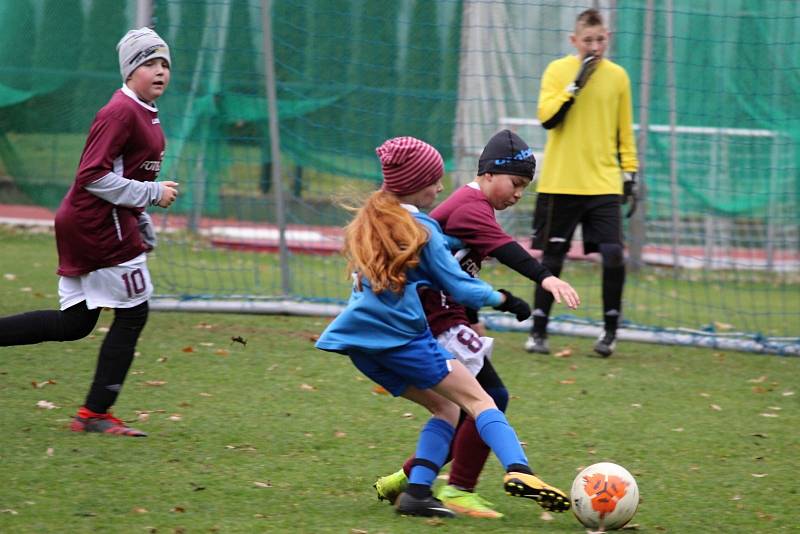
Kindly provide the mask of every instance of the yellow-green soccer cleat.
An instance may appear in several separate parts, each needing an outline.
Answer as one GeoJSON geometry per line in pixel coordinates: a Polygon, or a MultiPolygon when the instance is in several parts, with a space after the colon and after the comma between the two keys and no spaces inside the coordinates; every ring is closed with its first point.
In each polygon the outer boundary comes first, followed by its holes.
{"type": "Polygon", "coordinates": [[[504,478],[504,488],[507,494],[514,496],[528,498],[534,500],[544,509],[553,512],[566,512],[570,507],[570,503],[569,499],[565,493],[559,489],[549,485],[541,480],[535,475],[516,472],[508,472],[504,478]]]}
{"type": "Polygon", "coordinates": [[[478,518],[498,519],[503,517],[502,513],[498,512],[492,508],[494,505],[476,493],[463,490],[451,485],[444,485],[437,489],[435,495],[446,507],[460,515],[478,518]]]}
{"type": "Polygon", "coordinates": [[[387,476],[381,477],[373,484],[379,500],[387,500],[392,504],[394,504],[398,496],[405,491],[408,485],[408,480],[402,468],[400,470],[387,476]]]}

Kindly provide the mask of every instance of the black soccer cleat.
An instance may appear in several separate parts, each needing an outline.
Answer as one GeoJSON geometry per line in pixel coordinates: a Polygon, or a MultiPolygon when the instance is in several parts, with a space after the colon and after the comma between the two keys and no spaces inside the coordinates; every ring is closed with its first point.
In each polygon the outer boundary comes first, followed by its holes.
{"type": "Polygon", "coordinates": [[[601,356],[605,358],[609,357],[614,351],[616,347],[616,334],[614,331],[606,330],[599,337],[594,346],[594,351],[601,356]]]}
{"type": "Polygon", "coordinates": [[[456,513],[445,506],[442,502],[431,495],[425,498],[421,499],[416,498],[405,492],[398,497],[395,505],[397,513],[402,515],[428,517],[433,517],[452,518],[456,517],[456,513]]]}
{"type": "Polygon", "coordinates": [[[530,335],[525,343],[524,347],[526,351],[530,353],[547,354],[550,352],[547,339],[544,335],[535,333],[530,335]]]}

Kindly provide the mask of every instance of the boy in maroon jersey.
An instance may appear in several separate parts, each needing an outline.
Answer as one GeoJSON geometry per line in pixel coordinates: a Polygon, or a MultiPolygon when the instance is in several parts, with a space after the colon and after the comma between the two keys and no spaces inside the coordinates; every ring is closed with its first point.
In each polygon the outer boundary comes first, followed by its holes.
{"type": "Polygon", "coordinates": [[[0,318],[0,346],[15,346],[50,341],[64,341],[81,339],[93,330],[103,307],[115,309],[114,320],[102,344],[93,380],[85,402],[71,424],[71,431],[98,432],[130,436],[147,436],[144,432],[128,427],[108,411],[116,400],[132,361],[137,340],[146,322],[152,286],[145,255],[155,246],[155,231],[145,208],[152,205],[168,208],[177,196],[176,181],[155,182],[164,153],[165,143],[155,102],[165,91],[170,81],[170,55],[168,45],[150,28],[140,28],[126,33],[117,45],[123,85],[95,116],[81,157],[75,180],[60,205],[55,217],[55,232],[59,261],[58,265],[60,310],[42,310],[0,318]]]}
{"type": "MultiPolygon", "coordinates": [[[[463,269],[473,276],[477,276],[483,260],[490,256],[537,283],[557,300],[574,309],[579,303],[579,297],[570,285],[554,276],[502,229],[495,217],[495,210],[503,210],[519,202],[525,188],[531,183],[536,168],[532,151],[520,137],[507,129],[492,136],[480,156],[477,175],[474,181],[456,190],[430,213],[447,235],[460,239],[466,248],[455,253],[463,269]]],[[[491,395],[500,410],[505,411],[509,398],[508,391],[490,362],[492,339],[478,335],[477,313],[453,302],[447,295],[426,288],[420,295],[432,333],[439,343],[455,355],[472,372],[485,391],[491,395]]],[[[452,463],[448,484],[438,489],[436,497],[452,510],[471,517],[498,518],[503,516],[473,490],[490,452],[478,435],[473,418],[463,417],[452,443],[452,463]]],[[[409,458],[402,470],[379,479],[375,485],[379,498],[393,500],[405,485],[413,458],[409,458]]]]}

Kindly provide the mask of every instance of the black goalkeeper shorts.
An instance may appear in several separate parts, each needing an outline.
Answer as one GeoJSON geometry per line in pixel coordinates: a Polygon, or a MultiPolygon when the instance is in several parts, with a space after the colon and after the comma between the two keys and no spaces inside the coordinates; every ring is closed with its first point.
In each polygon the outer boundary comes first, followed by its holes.
{"type": "Polygon", "coordinates": [[[597,252],[599,243],[612,243],[623,244],[621,204],[619,195],[576,195],[539,193],[534,214],[532,248],[555,254],[566,253],[578,224],[582,227],[584,253],[597,252]]]}

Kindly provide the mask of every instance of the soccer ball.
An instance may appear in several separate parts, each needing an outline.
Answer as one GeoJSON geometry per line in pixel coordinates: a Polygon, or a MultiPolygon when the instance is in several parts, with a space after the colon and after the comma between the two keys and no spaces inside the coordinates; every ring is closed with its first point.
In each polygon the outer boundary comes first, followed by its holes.
{"type": "Polygon", "coordinates": [[[608,462],[600,462],[592,465],[582,470],[576,477],[572,485],[570,498],[573,512],[578,520],[585,526],[589,528],[602,530],[614,530],[622,527],[629,522],[636,512],[639,501],[639,493],[637,484],[633,476],[622,466],[608,462]]]}

